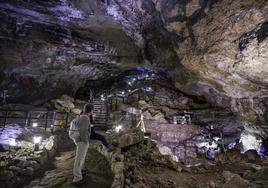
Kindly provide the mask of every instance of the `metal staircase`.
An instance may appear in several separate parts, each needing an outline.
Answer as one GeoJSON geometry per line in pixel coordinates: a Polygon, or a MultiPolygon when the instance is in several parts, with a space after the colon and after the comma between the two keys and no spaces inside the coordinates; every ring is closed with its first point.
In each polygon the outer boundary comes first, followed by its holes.
{"type": "Polygon", "coordinates": [[[94,127],[101,129],[107,129],[108,112],[108,110],[107,105],[105,100],[97,99],[99,98],[94,98],[93,100],[93,104],[94,108],[93,113],[94,113],[93,120],[94,127]]]}

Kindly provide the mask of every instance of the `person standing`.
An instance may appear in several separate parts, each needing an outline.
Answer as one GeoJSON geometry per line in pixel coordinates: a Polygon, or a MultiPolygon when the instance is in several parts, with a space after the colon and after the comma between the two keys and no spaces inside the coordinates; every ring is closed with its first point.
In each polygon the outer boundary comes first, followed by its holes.
{"type": "Polygon", "coordinates": [[[85,160],[89,146],[89,140],[91,131],[90,128],[90,123],[91,125],[90,118],[91,112],[93,108],[93,104],[86,104],[83,109],[81,113],[71,122],[69,133],[69,137],[73,140],[76,146],[76,151],[74,164],[73,171],[73,183],[78,183],[82,182],[83,178],[82,173],[82,169],[84,166],[85,160]]]}

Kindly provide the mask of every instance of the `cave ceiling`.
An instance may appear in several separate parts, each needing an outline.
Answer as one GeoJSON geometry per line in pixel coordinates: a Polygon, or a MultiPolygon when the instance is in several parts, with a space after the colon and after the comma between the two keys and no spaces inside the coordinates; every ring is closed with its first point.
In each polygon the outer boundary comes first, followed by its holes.
{"type": "Polygon", "coordinates": [[[9,1],[1,0],[0,5],[0,58],[1,68],[0,72],[1,88],[7,88],[18,100],[26,97],[31,98],[43,98],[49,90],[50,95],[57,95],[61,93],[73,94],[87,81],[113,77],[125,70],[138,66],[146,66],[165,71],[176,87],[182,91],[191,95],[204,96],[208,101],[219,104],[230,98],[266,98],[268,91],[268,2],[264,0],[251,1],[213,0],[110,0],[103,1],[89,0],[72,1],[68,0],[50,0],[46,1],[38,0],[15,0],[9,1]]]}

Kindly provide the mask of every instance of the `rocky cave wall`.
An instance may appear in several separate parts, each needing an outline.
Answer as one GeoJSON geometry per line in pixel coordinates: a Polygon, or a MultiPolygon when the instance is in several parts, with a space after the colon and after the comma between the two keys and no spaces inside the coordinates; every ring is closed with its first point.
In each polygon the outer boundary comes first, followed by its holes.
{"type": "Polygon", "coordinates": [[[19,1],[1,1],[0,6],[0,15],[1,19],[0,34],[0,59],[1,67],[0,71],[1,79],[1,89],[8,89],[9,102],[27,102],[39,99],[45,99],[59,96],[63,93],[74,95],[77,89],[84,84],[86,80],[95,80],[110,77],[119,72],[119,67],[129,66],[124,62],[136,62],[139,50],[133,43],[130,38],[125,35],[120,26],[110,17],[106,15],[101,2],[95,1],[90,2],[84,1],[19,1]]]}
{"type": "Polygon", "coordinates": [[[162,0],[157,0],[137,1],[129,0],[127,1],[113,1],[108,11],[112,15],[122,24],[129,35],[136,39],[137,43],[144,48],[144,56],[156,67],[163,68],[175,83],[176,87],[185,92],[191,94],[204,97],[209,102],[218,106],[229,107],[233,112],[238,113],[242,112],[243,117],[252,120],[256,120],[264,122],[267,118],[267,98],[267,62],[268,58],[267,47],[267,21],[268,17],[267,12],[268,6],[267,1],[256,1],[206,0],[200,1],[196,0],[186,1],[162,0]],[[129,23],[136,23],[138,19],[142,24],[137,25],[129,23]]]}
{"type": "Polygon", "coordinates": [[[10,101],[15,102],[21,101],[26,102],[39,99],[59,97],[63,93],[73,95],[89,81],[113,78],[124,70],[139,65],[143,65],[165,71],[178,90],[185,93],[203,98],[213,106],[219,106],[227,108],[249,120],[263,122],[267,121],[268,112],[267,107],[267,61],[268,57],[267,38],[268,3],[264,0],[253,1],[211,0],[193,0],[189,1],[181,0],[123,0],[99,1],[95,0],[71,1],[25,1],[16,0],[12,1],[1,1],[0,6],[1,11],[0,44],[1,52],[0,56],[1,64],[0,74],[1,82],[1,89],[9,89],[10,101]]]}

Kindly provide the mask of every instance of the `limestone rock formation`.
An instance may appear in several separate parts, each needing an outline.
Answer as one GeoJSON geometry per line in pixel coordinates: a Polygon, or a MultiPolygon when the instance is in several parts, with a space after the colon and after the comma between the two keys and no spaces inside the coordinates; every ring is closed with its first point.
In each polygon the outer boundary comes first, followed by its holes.
{"type": "Polygon", "coordinates": [[[15,102],[22,101],[26,102],[41,99],[46,100],[58,97],[62,94],[74,95],[79,88],[83,88],[88,81],[106,79],[112,79],[128,67],[143,65],[163,70],[176,88],[185,93],[200,97],[212,104],[229,108],[234,112],[250,120],[263,122],[267,121],[267,80],[265,72],[267,72],[267,1],[263,0],[246,2],[242,0],[235,1],[229,0],[214,1],[210,0],[199,1],[195,0],[187,1],[156,0],[136,1],[131,0],[121,1],[83,1],[79,2],[67,1],[50,1],[42,2],[17,0],[15,1],[2,1],[0,5],[1,15],[1,56],[0,85],[1,89],[8,89],[9,101],[15,102]]]}
{"type": "Polygon", "coordinates": [[[266,83],[267,79],[265,72],[267,68],[266,64],[267,60],[267,1],[233,1],[229,0],[215,1],[197,1],[193,0],[188,2],[164,1],[148,1],[141,3],[130,3],[133,1],[129,0],[127,2],[117,1],[111,6],[116,6],[119,13],[123,15],[118,19],[132,37],[132,32],[142,35],[144,40],[144,51],[145,55],[156,67],[160,67],[166,70],[169,76],[174,79],[176,87],[188,93],[200,96],[204,96],[209,102],[222,106],[231,107],[234,112],[242,113],[234,108],[240,107],[241,100],[245,100],[249,108],[242,110],[248,114],[243,117],[254,116],[248,119],[259,119],[255,116],[266,116],[266,110],[257,103],[266,103],[267,93],[266,83]],[[129,27],[128,23],[135,22],[136,15],[145,15],[147,21],[141,20],[141,27],[132,28],[136,25],[129,27]],[[123,16],[128,9],[125,7],[131,7],[131,13],[135,16],[123,16]]]}
{"type": "Polygon", "coordinates": [[[119,25],[110,17],[106,15],[100,4],[83,1],[79,2],[67,1],[54,1],[54,0],[43,2],[17,0],[19,1],[3,1],[0,3],[1,31],[1,54],[0,58],[1,62],[1,88],[8,89],[9,101],[15,102],[22,101],[27,102],[35,99],[57,97],[63,93],[74,94],[78,88],[84,84],[86,80],[90,80],[101,79],[105,77],[111,77],[111,74],[118,70],[117,66],[122,65],[121,59],[133,56],[134,62],[138,52],[137,48],[124,33],[119,25]]]}

